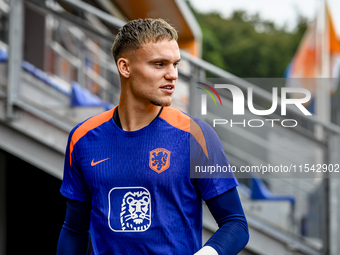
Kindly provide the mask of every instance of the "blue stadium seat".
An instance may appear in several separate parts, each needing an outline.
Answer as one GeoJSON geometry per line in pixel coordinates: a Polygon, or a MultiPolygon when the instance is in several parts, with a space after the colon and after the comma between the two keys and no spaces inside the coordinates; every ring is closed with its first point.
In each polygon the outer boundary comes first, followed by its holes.
{"type": "Polygon", "coordinates": [[[267,187],[263,181],[259,178],[253,175],[251,179],[251,199],[258,200],[270,200],[279,201],[286,200],[290,202],[293,208],[294,208],[295,203],[295,199],[293,196],[287,195],[282,195],[272,194],[267,187]]]}

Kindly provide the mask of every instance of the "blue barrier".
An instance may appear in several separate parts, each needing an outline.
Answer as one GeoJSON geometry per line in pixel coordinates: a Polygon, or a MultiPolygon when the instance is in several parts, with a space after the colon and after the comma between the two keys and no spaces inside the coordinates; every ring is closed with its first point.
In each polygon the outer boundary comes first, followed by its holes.
{"type": "Polygon", "coordinates": [[[6,49],[0,48],[0,62],[7,62],[8,60],[8,53],[6,49]]]}
{"type": "Polygon", "coordinates": [[[22,64],[22,68],[27,72],[31,74],[35,77],[39,79],[48,85],[54,88],[60,92],[64,94],[69,97],[71,97],[71,93],[72,93],[71,89],[67,89],[63,86],[54,78],[50,76],[43,71],[37,68],[33,65],[26,61],[23,61],[22,64]]]}
{"type": "Polygon", "coordinates": [[[108,110],[114,108],[112,107],[114,106],[107,102],[102,101],[101,99],[86,89],[82,87],[77,83],[76,82],[72,82],[71,87],[72,85],[71,105],[74,106],[80,106],[103,107],[108,110]]]}
{"type": "Polygon", "coordinates": [[[282,195],[272,194],[262,180],[254,175],[253,174],[251,181],[251,199],[258,200],[270,200],[281,201],[286,200],[290,202],[294,208],[295,203],[295,199],[293,196],[287,195],[282,195]]]}
{"type": "MultiPolygon", "coordinates": [[[[98,97],[86,89],[80,86],[78,83],[74,82],[71,83],[71,88],[68,89],[63,86],[58,80],[39,69],[30,63],[26,61],[22,61],[22,66],[23,70],[24,70],[45,83],[46,84],[52,87],[67,96],[71,98],[71,106],[92,107],[103,107],[108,110],[113,108],[113,105],[108,102],[102,100],[98,97]]],[[[8,53],[6,49],[0,48],[0,62],[8,62],[8,53]]]]}

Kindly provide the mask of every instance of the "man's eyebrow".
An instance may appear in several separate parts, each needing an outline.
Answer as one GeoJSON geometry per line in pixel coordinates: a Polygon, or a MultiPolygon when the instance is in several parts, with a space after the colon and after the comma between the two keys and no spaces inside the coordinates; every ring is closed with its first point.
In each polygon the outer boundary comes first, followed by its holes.
{"type": "MultiPolygon", "coordinates": [[[[153,59],[149,62],[171,62],[170,59],[162,58],[155,58],[157,59],[153,59]]],[[[179,59],[174,62],[177,63],[181,61],[181,58],[179,58],[179,59]]]]}

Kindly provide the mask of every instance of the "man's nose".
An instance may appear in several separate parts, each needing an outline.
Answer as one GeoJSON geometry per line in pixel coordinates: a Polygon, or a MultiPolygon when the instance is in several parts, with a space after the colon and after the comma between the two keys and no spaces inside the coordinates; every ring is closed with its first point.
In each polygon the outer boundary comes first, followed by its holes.
{"type": "Polygon", "coordinates": [[[165,76],[166,79],[169,80],[177,80],[178,78],[178,71],[176,66],[172,66],[171,64],[167,70],[167,72],[165,76]]]}

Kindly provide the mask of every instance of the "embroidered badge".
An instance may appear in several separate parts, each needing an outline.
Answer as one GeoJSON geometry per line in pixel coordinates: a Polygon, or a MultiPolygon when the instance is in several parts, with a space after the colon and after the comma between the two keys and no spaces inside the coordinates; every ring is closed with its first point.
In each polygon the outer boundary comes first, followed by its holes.
{"type": "Polygon", "coordinates": [[[170,151],[167,150],[163,148],[158,148],[156,149],[155,149],[150,152],[149,163],[149,167],[153,170],[158,173],[161,173],[169,168],[170,164],[170,151]]]}

